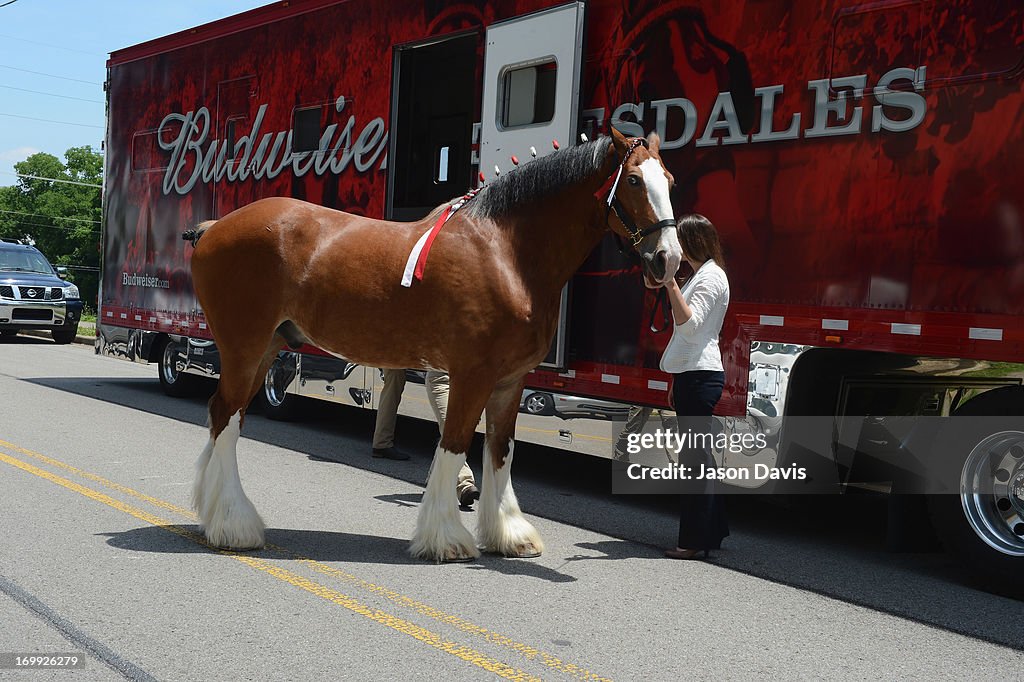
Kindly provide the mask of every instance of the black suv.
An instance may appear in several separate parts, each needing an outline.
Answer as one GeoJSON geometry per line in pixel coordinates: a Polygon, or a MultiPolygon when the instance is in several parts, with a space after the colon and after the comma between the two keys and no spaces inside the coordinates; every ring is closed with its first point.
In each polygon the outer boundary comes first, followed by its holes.
{"type": "Polygon", "coordinates": [[[20,329],[49,329],[55,342],[63,344],[71,343],[76,335],[83,307],[78,287],[62,279],[63,268],[59,271],[54,268],[40,251],[33,247],[16,240],[0,239],[0,336],[16,335],[20,329]]]}

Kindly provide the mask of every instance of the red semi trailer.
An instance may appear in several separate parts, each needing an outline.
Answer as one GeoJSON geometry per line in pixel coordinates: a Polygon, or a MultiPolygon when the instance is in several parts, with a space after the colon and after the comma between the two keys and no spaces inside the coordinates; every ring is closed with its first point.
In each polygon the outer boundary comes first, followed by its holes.
{"type": "MultiPolygon", "coordinates": [[[[1024,6],[1015,1],[855,0],[682,2],[649,0],[422,2],[390,0],[289,0],[114,52],[108,63],[108,118],[98,352],[156,364],[168,393],[184,392],[192,375],[216,376],[218,356],[193,293],[183,230],[265,196],[287,195],[366,216],[411,220],[516,164],[616,126],[626,134],[660,133],[664,162],[675,176],[674,209],[708,215],[723,235],[733,292],[722,345],[728,383],[719,409],[728,432],[770,434],[772,447],[719,453],[727,466],[799,463],[802,450],[786,442],[784,418],[819,417],[847,425],[849,419],[994,414],[1024,416],[1024,190],[1018,166],[1024,155],[1024,6]]],[[[518,437],[610,457],[617,430],[609,419],[635,405],[665,407],[669,378],[656,368],[669,333],[656,333],[655,292],[644,288],[639,267],[609,238],[597,248],[563,292],[563,313],[550,355],[530,376],[518,437]]],[[[945,542],[996,588],[1018,592],[1024,551],[1024,418],[1019,431],[966,433],[956,458],[956,494],[928,496],[933,522],[945,542]]],[[[267,411],[283,416],[301,395],[373,407],[378,373],[308,349],[282,353],[266,380],[267,411]]],[[[838,489],[867,488],[896,493],[915,491],[904,475],[907,443],[856,443],[845,456],[837,426],[813,449],[828,460],[838,489]]],[[[430,417],[413,394],[404,409],[430,417]]]]}

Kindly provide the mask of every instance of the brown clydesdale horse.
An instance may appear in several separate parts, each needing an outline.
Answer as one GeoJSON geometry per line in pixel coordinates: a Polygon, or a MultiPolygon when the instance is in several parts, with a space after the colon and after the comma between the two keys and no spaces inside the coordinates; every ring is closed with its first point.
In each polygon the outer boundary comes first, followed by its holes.
{"type": "Polygon", "coordinates": [[[628,139],[613,130],[613,136],[565,149],[519,167],[484,188],[449,220],[433,242],[423,279],[401,287],[404,264],[415,242],[434,225],[442,207],[420,222],[400,223],[368,219],[288,198],[267,198],[241,208],[191,234],[196,246],[191,261],[195,290],[222,359],[220,382],[209,404],[210,438],[198,461],[193,500],[208,539],[214,545],[239,549],[263,546],[263,522],[241,487],[235,449],[244,412],[282,346],[307,342],[363,366],[448,371],[450,394],[446,423],[423,499],[410,551],[414,556],[441,562],[477,557],[479,548],[509,556],[535,556],[543,550],[541,537],[520,511],[510,480],[514,430],[525,375],[545,357],[556,329],[561,289],[609,228],[626,237],[643,257],[645,278],[650,285],[673,277],[682,258],[668,195],[673,179],[660,161],[658,136],[628,139]],[[462,525],[457,509],[455,481],[485,407],[486,439],[477,541],[462,525]],[[609,211],[605,199],[615,179],[615,211],[609,211]]]}

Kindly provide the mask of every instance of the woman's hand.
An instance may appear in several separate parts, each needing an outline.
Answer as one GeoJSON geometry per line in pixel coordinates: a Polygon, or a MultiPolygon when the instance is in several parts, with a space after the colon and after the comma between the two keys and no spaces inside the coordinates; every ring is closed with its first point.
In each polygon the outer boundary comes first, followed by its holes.
{"type": "Polygon", "coordinates": [[[678,283],[673,276],[665,285],[672,311],[673,318],[676,325],[680,325],[686,322],[692,316],[692,312],[689,306],[683,297],[678,283]]]}

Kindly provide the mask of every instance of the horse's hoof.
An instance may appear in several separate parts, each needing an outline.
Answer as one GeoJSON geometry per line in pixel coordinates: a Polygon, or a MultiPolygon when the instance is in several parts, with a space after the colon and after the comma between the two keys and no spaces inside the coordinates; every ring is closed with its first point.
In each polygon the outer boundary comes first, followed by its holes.
{"type": "Polygon", "coordinates": [[[206,542],[211,548],[228,551],[239,552],[257,551],[265,548],[265,542],[261,539],[242,542],[237,542],[233,543],[226,540],[215,541],[209,537],[205,537],[206,542]]]}
{"type": "Polygon", "coordinates": [[[219,547],[219,549],[226,551],[238,553],[251,552],[256,552],[264,549],[265,545],[262,544],[260,545],[241,547],[219,547]]]}
{"type": "Polygon", "coordinates": [[[440,547],[426,547],[414,540],[409,549],[412,558],[439,563],[462,563],[474,561],[479,555],[479,551],[474,545],[458,543],[440,547]]]}
{"type": "Polygon", "coordinates": [[[542,553],[541,549],[537,548],[533,543],[517,544],[512,552],[504,553],[505,558],[518,558],[527,559],[540,557],[542,553]]]}
{"type": "Polygon", "coordinates": [[[474,561],[479,555],[479,551],[474,547],[470,546],[453,545],[445,548],[444,553],[440,560],[443,563],[465,563],[474,561]]]}
{"type": "Polygon", "coordinates": [[[247,527],[243,525],[237,525],[230,531],[222,524],[212,524],[212,527],[205,527],[203,535],[206,542],[212,548],[231,551],[252,551],[262,549],[265,545],[265,540],[262,522],[256,516],[257,526],[250,523],[247,527]]]}

